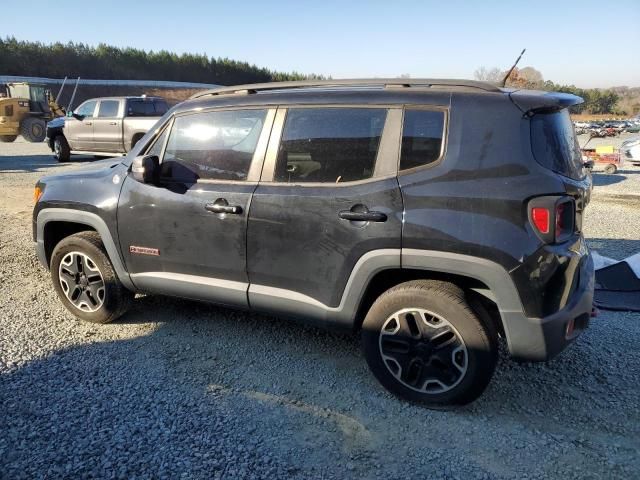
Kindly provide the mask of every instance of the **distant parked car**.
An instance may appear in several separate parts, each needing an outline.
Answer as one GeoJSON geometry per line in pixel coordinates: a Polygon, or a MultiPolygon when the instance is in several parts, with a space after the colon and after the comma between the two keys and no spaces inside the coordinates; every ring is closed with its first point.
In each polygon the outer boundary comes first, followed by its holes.
{"type": "Polygon", "coordinates": [[[48,144],[58,161],[68,161],[71,153],[113,156],[127,154],[144,135],[168,110],[167,102],[163,98],[142,96],[140,97],[110,97],[91,99],[84,102],[74,111],[68,112],[66,117],[56,119],[47,125],[48,144]]]}

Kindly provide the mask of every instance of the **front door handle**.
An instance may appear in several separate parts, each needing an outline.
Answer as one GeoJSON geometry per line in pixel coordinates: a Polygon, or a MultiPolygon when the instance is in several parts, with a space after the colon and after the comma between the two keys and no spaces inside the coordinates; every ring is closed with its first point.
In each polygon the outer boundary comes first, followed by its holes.
{"type": "Polygon", "coordinates": [[[92,125],[92,122],[84,122],[84,124],[89,126],[92,125]]]}
{"type": "Polygon", "coordinates": [[[339,218],[351,221],[376,222],[385,222],[387,219],[387,215],[381,212],[367,210],[369,209],[365,206],[361,205],[356,205],[349,210],[343,210],[339,212],[339,218]]]}
{"type": "Polygon", "coordinates": [[[117,122],[110,122],[109,125],[117,125],[117,122]]]}
{"type": "Polygon", "coordinates": [[[218,214],[242,214],[242,207],[237,205],[229,205],[226,199],[218,199],[213,203],[209,203],[205,205],[205,209],[210,212],[218,214]]]}

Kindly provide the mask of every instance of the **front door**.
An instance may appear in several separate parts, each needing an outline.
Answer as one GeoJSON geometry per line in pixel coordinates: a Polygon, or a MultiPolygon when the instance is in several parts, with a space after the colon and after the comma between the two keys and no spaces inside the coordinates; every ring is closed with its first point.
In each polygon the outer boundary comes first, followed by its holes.
{"type": "Polygon", "coordinates": [[[99,102],[97,115],[93,120],[93,144],[89,149],[94,151],[103,152],[123,152],[123,147],[122,136],[123,138],[122,121],[123,112],[121,110],[123,101],[114,99],[104,99],[99,102]]]}
{"type": "Polygon", "coordinates": [[[257,184],[275,111],[263,108],[236,110],[218,110],[178,115],[158,137],[146,153],[160,157],[160,178],[156,185],[139,183],[130,176],[125,179],[118,207],[118,223],[120,246],[133,282],[139,289],[247,307],[246,240],[247,218],[250,201],[257,184]]]}
{"type": "MultiPolygon", "coordinates": [[[[252,307],[270,309],[274,298],[281,298],[280,304],[293,300],[291,312],[325,318],[340,305],[348,280],[358,261],[372,250],[395,252],[397,267],[400,261],[402,202],[396,175],[398,144],[397,126],[400,116],[400,109],[379,107],[371,108],[349,107],[289,108],[283,121],[281,139],[272,138],[261,182],[252,199],[248,231],[248,269],[250,282],[249,299],[252,307]]],[[[280,110],[271,137],[276,137],[282,115],[280,110]]]]}
{"type": "Polygon", "coordinates": [[[65,136],[72,150],[91,150],[91,146],[93,142],[93,125],[94,115],[97,105],[97,101],[93,100],[88,100],[79,106],[74,112],[75,116],[65,118],[65,124],[64,128],[65,136]]]}

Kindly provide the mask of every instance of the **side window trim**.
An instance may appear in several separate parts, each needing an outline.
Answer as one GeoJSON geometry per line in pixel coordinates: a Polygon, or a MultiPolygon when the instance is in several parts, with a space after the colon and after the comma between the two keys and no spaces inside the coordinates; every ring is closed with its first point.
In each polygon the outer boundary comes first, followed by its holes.
{"type": "Polygon", "coordinates": [[[397,175],[403,175],[410,174],[423,169],[432,168],[442,163],[446,155],[449,131],[449,108],[444,106],[428,105],[417,105],[405,104],[402,109],[402,116],[400,126],[400,130],[397,163],[397,175]],[[426,164],[403,170],[400,169],[400,164],[402,156],[402,141],[404,133],[404,118],[406,110],[417,110],[437,112],[443,112],[444,116],[443,121],[443,127],[442,140],[440,148],[440,156],[435,160],[426,164]]]}
{"type": "Polygon", "coordinates": [[[260,183],[268,183],[272,185],[277,185],[303,187],[316,187],[320,186],[337,187],[373,182],[386,178],[396,176],[399,163],[399,158],[402,125],[401,120],[403,108],[398,105],[363,105],[359,104],[319,105],[299,105],[283,107],[278,107],[270,138],[260,179],[260,183]],[[339,183],[317,182],[291,183],[274,181],[280,144],[288,111],[295,108],[340,108],[387,109],[387,114],[381,137],[375,162],[374,171],[371,177],[360,180],[339,183]]]}
{"type": "Polygon", "coordinates": [[[142,155],[147,155],[151,149],[155,146],[155,141],[166,132],[168,133],[163,140],[163,144],[159,155],[158,155],[160,164],[164,157],[165,152],[168,141],[169,134],[174,122],[174,117],[172,116],[167,122],[158,129],[154,135],[141,151],[146,152],[142,155]]]}
{"type": "MultiPolygon", "coordinates": [[[[252,106],[248,107],[233,107],[215,108],[193,111],[183,112],[173,115],[166,125],[169,134],[165,137],[159,161],[163,162],[171,133],[176,117],[193,115],[210,112],[227,111],[260,110],[267,110],[267,112],[261,132],[254,152],[246,179],[242,180],[204,179],[197,179],[195,183],[224,184],[239,184],[256,183],[260,180],[260,176],[262,171],[270,137],[276,115],[276,108],[271,106],[252,106]]],[[[152,140],[145,149],[146,152],[154,145],[152,140]]],[[[165,129],[161,128],[158,132],[155,137],[156,138],[163,133],[165,129]]]]}

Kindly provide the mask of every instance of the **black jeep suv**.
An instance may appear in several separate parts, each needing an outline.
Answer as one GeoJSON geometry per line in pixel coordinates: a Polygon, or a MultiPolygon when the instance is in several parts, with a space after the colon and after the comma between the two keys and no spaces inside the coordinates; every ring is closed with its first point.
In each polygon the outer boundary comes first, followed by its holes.
{"type": "Polygon", "coordinates": [[[364,355],[375,376],[389,390],[405,398],[436,406],[466,404],[479,396],[490,381],[496,362],[499,337],[503,337],[513,358],[540,362],[556,355],[587,327],[592,307],[594,268],[581,232],[583,213],[590,196],[591,180],[576,143],[567,108],[582,101],[579,97],[556,93],[502,89],[483,82],[448,80],[379,79],[276,83],[227,87],[200,93],[168,111],[125,158],[97,162],[86,168],[44,178],[37,183],[33,228],[39,259],[51,272],[54,287],[65,307],[82,320],[106,324],[126,312],[137,292],[153,292],[274,313],[361,332],[364,355]]]}

